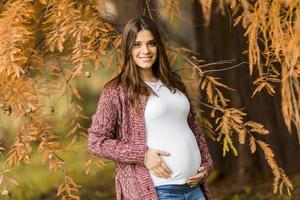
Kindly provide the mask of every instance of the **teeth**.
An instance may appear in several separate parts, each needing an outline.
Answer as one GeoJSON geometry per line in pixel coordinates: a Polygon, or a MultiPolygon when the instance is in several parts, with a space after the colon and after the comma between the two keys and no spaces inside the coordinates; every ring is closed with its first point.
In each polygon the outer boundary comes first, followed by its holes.
{"type": "Polygon", "coordinates": [[[149,57],[141,57],[140,59],[143,61],[150,61],[151,58],[149,57]]]}

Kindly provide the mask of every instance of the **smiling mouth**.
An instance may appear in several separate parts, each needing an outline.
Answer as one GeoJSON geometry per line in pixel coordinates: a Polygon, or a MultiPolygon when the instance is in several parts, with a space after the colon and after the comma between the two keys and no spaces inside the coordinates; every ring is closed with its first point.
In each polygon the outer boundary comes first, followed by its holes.
{"type": "Polygon", "coordinates": [[[139,59],[141,59],[143,61],[150,61],[151,59],[151,57],[139,57],[139,59]]]}

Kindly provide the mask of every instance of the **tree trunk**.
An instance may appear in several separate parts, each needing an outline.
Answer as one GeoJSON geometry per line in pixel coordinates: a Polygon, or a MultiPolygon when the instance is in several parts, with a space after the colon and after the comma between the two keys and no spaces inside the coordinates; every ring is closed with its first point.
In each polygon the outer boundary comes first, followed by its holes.
{"type": "MultiPolygon", "coordinates": [[[[275,153],[275,158],[278,162],[279,166],[285,169],[287,173],[292,172],[296,172],[300,167],[300,161],[299,156],[300,150],[296,133],[289,134],[284,122],[281,110],[279,85],[278,84],[276,96],[272,97],[264,91],[250,98],[254,90],[253,83],[255,76],[249,76],[248,64],[245,64],[237,68],[221,72],[216,72],[214,75],[222,78],[224,83],[237,90],[237,92],[225,92],[226,96],[231,98],[231,107],[244,108],[247,115],[246,120],[253,120],[261,123],[271,132],[266,137],[258,137],[268,143],[275,153]]],[[[203,59],[209,62],[213,62],[226,59],[235,59],[234,65],[247,60],[247,57],[241,53],[247,49],[246,39],[243,35],[245,31],[241,26],[232,27],[232,18],[231,13],[226,12],[225,16],[215,12],[215,10],[212,10],[211,23],[208,27],[204,26],[201,8],[198,0],[193,1],[193,13],[197,51],[203,59]]],[[[239,175],[248,169],[252,171],[254,169],[270,171],[263,154],[261,150],[255,153],[250,155],[248,141],[247,139],[245,145],[239,145],[239,156],[235,159],[231,155],[225,159],[221,157],[221,149],[218,144],[209,142],[210,149],[213,155],[215,166],[219,171],[234,174],[238,173],[239,175]],[[236,169],[240,169],[238,172],[236,169]]],[[[217,8],[213,4],[211,8],[217,8]]]]}

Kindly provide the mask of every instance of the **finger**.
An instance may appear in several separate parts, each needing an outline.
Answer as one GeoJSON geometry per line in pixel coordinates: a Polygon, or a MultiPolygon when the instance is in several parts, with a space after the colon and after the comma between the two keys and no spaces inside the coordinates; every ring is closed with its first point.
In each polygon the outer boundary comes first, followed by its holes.
{"type": "Polygon", "coordinates": [[[199,182],[203,179],[201,178],[197,178],[199,179],[188,179],[187,182],[188,183],[192,184],[193,183],[199,182]]]}
{"type": "Polygon", "coordinates": [[[166,163],[162,161],[161,164],[162,168],[166,171],[167,171],[168,174],[169,172],[170,176],[172,174],[172,170],[168,167],[166,163]]]}
{"type": "Polygon", "coordinates": [[[189,178],[188,181],[200,181],[205,177],[203,176],[195,178],[189,178]]]}
{"type": "Polygon", "coordinates": [[[194,187],[200,182],[187,182],[188,185],[192,187],[194,187]]]}
{"type": "Polygon", "coordinates": [[[165,156],[169,156],[171,154],[167,152],[162,150],[156,150],[157,154],[165,156]]]}
{"type": "Polygon", "coordinates": [[[160,178],[163,178],[164,176],[163,172],[162,172],[158,169],[157,168],[154,170],[155,174],[154,175],[160,178]]]}
{"type": "Polygon", "coordinates": [[[151,173],[157,177],[159,177],[159,175],[155,170],[151,170],[151,173]]]}
{"type": "Polygon", "coordinates": [[[188,180],[191,180],[201,178],[199,177],[204,176],[200,173],[199,173],[195,175],[191,177],[190,176],[188,180]]]}
{"type": "Polygon", "coordinates": [[[199,173],[189,178],[188,180],[201,179],[204,177],[205,173],[206,172],[201,172],[203,173],[199,173]]]}
{"type": "Polygon", "coordinates": [[[163,178],[165,176],[163,171],[158,168],[160,167],[158,167],[152,170],[154,175],[160,178],[163,178]]]}
{"type": "Polygon", "coordinates": [[[201,172],[200,172],[193,176],[188,179],[197,179],[201,178],[202,179],[206,176],[207,172],[205,171],[201,172]]]}
{"type": "Polygon", "coordinates": [[[199,180],[194,180],[190,181],[187,181],[187,184],[191,185],[196,184],[197,184],[201,181],[199,180]]]}
{"type": "Polygon", "coordinates": [[[195,186],[201,182],[202,181],[187,181],[187,184],[191,186],[195,186]]]}
{"type": "Polygon", "coordinates": [[[170,178],[170,173],[163,168],[163,167],[160,166],[157,168],[160,174],[162,174],[162,177],[166,178],[170,178]]]}
{"type": "Polygon", "coordinates": [[[205,166],[204,168],[203,166],[199,168],[198,171],[201,172],[206,171],[205,166]]]}

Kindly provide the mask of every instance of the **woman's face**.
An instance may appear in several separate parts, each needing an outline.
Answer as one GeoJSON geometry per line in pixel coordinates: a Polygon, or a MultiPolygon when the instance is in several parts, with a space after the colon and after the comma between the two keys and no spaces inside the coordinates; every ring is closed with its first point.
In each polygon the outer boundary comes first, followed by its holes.
{"type": "Polygon", "coordinates": [[[134,45],[132,49],[132,56],[137,66],[143,69],[150,69],[156,60],[157,58],[157,49],[154,38],[151,32],[147,30],[141,30],[137,35],[134,45]]]}

